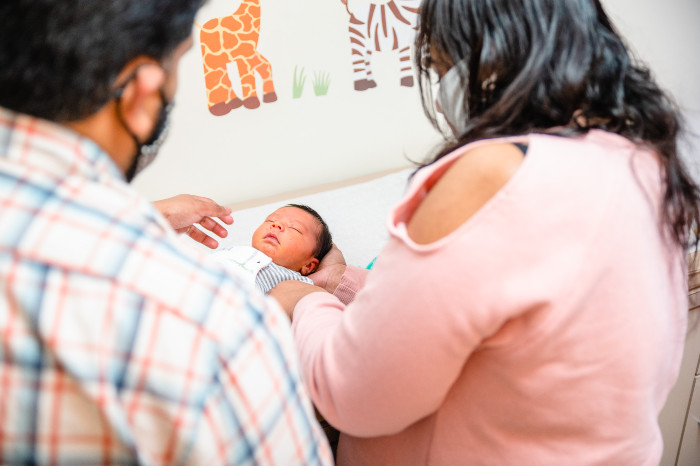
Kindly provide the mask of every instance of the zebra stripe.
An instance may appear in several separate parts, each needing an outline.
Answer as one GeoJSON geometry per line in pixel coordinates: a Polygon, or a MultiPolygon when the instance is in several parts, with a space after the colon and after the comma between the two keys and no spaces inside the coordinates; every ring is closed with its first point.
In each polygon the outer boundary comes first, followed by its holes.
{"type": "Polygon", "coordinates": [[[390,50],[399,50],[400,75],[401,85],[409,87],[413,85],[413,73],[411,62],[410,48],[415,38],[416,26],[420,0],[393,0],[388,3],[380,5],[374,4],[365,4],[356,8],[350,15],[348,28],[353,60],[353,72],[356,90],[363,90],[377,86],[372,77],[371,62],[372,53],[390,50]]]}

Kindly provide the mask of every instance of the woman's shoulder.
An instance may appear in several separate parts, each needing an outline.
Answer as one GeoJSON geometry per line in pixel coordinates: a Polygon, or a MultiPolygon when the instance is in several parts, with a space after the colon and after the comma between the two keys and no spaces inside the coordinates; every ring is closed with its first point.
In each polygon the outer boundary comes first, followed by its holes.
{"type": "Polygon", "coordinates": [[[495,195],[516,173],[524,159],[522,150],[510,142],[495,142],[488,144],[482,144],[466,150],[443,170],[411,217],[408,226],[408,234],[417,244],[429,244],[449,234],[469,219],[495,195]]]}
{"type": "MultiPolygon", "coordinates": [[[[510,181],[519,173],[521,192],[525,181],[527,196],[538,198],[528,200],[541,202],[543,197],[562,199],[588,204],[602,205],[599,199],[607,193],[603,186],[624,184],[638,179],[640,171],[658,175],[658,163],[653,154],[620,135],[599,131],[591,131],[586,134],[570,137],[548,134],[533,134],[489,141],[481,141],[459,148],[425,169],[415,181],[412,191],[396,212],[401,214],[394,219],[406,223],[408,236],[417,244],[430,244],[448,235],[469,220],[501,190],[515,188],[510,181]],[[516,143],[527,145],[527,157],[523,153],[516,143]],[[592,186],[600,188],[593,191],[592,186]],[[580,195],[583,190],[587,196],[580,195]]],[[[517,203],[529,201],[517,195],[511,201],[517,203]]]]}

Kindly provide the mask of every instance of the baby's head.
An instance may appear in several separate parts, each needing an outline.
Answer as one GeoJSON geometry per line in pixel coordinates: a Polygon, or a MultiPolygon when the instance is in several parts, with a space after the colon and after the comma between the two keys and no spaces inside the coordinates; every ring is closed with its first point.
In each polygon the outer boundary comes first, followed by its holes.
{"type": "Polygon", "coordinates": [[[306,205],[290,204],[272,212],[255,231],[252,238],[252,246],[269,256],[275,264],[279,265],[306,275],[314,272],[321,260],[330,249],[332,245],[332,239],[328,226],[318,213],[306,205]]]}

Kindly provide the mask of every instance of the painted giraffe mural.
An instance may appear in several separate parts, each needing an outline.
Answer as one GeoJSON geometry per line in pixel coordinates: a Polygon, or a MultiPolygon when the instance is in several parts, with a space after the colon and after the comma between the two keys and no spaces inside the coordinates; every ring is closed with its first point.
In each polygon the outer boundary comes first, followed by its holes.
{"type": "Polygon", "coordinates": [[[257,51],[260,28],[260,0],[242,0],[238,9],[231,15],[210,19],[201,27],[200,39],[209,111],[216,116],[222,116],[241,106],[250,109],[258,108],[260,104],[256,91],[255,73],[259,74],[263,81],[262,102],[269,103],[277,100],[272,77],[272,69],[268,60],[257,51]],[[228,63],[234,63],[239,73],[242,91],[242,95],[238,97],[234,92],[227,69],[228,63]]]}
{"type": "Polygon", "coordinates": [[[341,0],[350,15],[349,24],[349,34],[352,50],[354,81],[354,88],[358,91],[364,91],[377,85],[373,78],[371,64],[372,53],[388,50],[399,50],[400,76],[400,85],[412,88],[414,82],[410,50],[415,38],[420,0],[393,0],[383,4],[367,3],[357,6],[351,12],[348,6],[348,0],[341,0]]]}

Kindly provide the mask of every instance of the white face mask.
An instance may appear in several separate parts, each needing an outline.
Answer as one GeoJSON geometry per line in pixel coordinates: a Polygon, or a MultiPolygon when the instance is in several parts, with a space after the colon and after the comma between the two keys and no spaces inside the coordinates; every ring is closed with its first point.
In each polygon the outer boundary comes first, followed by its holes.
{"type": "Polygon", "coordinates": [[[460,135],[465,131],[468,112],[464,99],[465,95],[465,91],[464,86],[466,82],[467,70],[467,66],[465,61],[460,61],[446,72],[439,81],[439,88],[436,100],[441,109],[444,116],[456,137],[460,135]]]}

